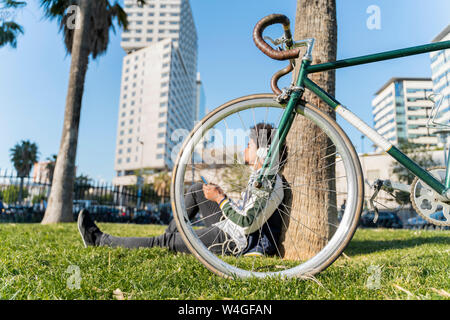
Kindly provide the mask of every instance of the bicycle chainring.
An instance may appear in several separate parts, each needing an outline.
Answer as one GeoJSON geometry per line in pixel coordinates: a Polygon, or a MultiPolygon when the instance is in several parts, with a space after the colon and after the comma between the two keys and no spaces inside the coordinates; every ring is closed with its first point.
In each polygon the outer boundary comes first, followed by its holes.
{"type": "MultiPolygon", "coordinates": [[[[416,177],[411,186],[411,192],[410,197],[413,207],[417,213],[427,221],[438,226],[450,226],[450,202],[444,202],[434,190],[422,181],[416,177]]],[[[446,167],[436,167],[428,170],[432,175],[442,182],[445,180],[446,172],[446,167]]]]}

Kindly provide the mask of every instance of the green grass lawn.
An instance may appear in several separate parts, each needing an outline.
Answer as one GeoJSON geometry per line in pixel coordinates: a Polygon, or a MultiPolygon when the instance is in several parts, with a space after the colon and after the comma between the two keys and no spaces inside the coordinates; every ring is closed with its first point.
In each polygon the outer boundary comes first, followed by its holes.
{"type": "MultiPolygon", "coordinates": [[[[0,299],[113,299],[122,297],[126,299],[449,299],[450,285],[449,265],[450,261],[450,231],[419,231],[378,229],[374,230],[360,229],[356,234],[346,251],[334,264],[316,277],[317,281],[296,279],[290,280],[271,279],[267,280],[226,280],[214,275],[190,255],[173,253],[160,248],[135,250],[102,248],[84,248],[75,223],[50,226],[43,226],[36,224],[0,224],[0,299]],[[371,287],[371,281],[378,273],[380,281],[371,287]],[[81,281],[77,290],[76,275],[79,271],[81,281]],[[115,289],[120,289],[121,293],[114,295],[115,289]]],[[[105,232],[121,236],[153,236],[163,232],[164,226],[106,224],[98,224],[105,232]]]]}

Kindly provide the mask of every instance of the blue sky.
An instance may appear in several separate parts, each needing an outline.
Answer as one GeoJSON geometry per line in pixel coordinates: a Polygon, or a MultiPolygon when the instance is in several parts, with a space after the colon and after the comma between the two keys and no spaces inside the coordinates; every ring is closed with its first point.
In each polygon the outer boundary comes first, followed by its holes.
{"type": "MultiPolygon", "coordinates": [[[[18,15],[17,20],[25,27],[25,35],[20,37],[17,49],[0,48],[0,168],[10,168],[9,149],[20,140],[29,139],[38,144],[42,160],[58,152],[62,127],[70,61],[70,57],[66,55],[56,23],[42,19],[42,13],[36,1],[29,1],[29,6],[18,15]]],[[[212,109],[233,98],[249,94],[270,91],[269,81],[273,73],[285,66],[285,62],[272,61],[256,49],[251,38],[253,27],[260,18],[272,13],[283,13],[295,21],[296,0],[191,0],[199,37],[199,67],[204,83],[208,109],[212,109]]],[[[428,43],[450,23],[450,1],[446,0],[337,0],[338,38],[338,59],[428,43]],[[369,30],[365,24],[370,15],[366,12],[370,5],[377,5],[381,10],[381,30],[369,30]]],[[[81,119],[77,161],[78,173],[87,174],[93,178],[111,181],[114,174],[114,157],[122,59],[125,54],[120,47],[120,32],[113,34],[107,54],[90,63],[88,72],[81,119]]],[[[396,60],[337,70],[337,98],[365,121],[372,125],[371,108],[370,104],[374,93],[391,77],[431,77],[429,56],[425,54],[396,60]]],[[[359,152],[361,147],[360,133],[342,123],[359,152]]],[[[275,29],[268,31],[270,35],[277,36],[279,32],[275,29]]],[[[365,151],[371,150],[370,143],[366,140],[365,151]]]]}

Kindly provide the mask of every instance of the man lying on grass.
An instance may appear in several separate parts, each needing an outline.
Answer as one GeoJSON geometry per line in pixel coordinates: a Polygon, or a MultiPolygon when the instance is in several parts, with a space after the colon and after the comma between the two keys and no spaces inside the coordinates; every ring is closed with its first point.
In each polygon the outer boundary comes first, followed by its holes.
{"type": "MultiPolygon", "coordinates": [[[[275,131],[270,124],[261,123],[250,129],[249,143],[244,152],[245,164],[251,166],[252,170],[246,191],[242,192],[240,200],[235,203],[230,199],[219,186],[210,183],[206,184],[198,183],[191,186],[185,196],[185,205],[190,221],[199,213],[205,224],[204,228],[196,230],[197,235],[209,250],[218,254],[244,254],[248,256],[258,256],[275,254],[281,230],[281,217],[278,208],[284,197],[283,181],[279,173],[265,176],[261,188],[254,187],[254,182],[262,166],[275,131]]],[[[164,234],[156,237],[117,237],[102,232],[92,220],[87,210],[82,210],[78,217],[78,227],[85,246],[102,246],[131,248],[158,247],[164,247],[176,252],[190,253],[176,227],[175,221],[173,219],[164,234]]],[[[285,145],[280,147],[280,155],[285,155],[285,145]]],[[[281,158],[279,163],[283,163],[281,158]]]]}

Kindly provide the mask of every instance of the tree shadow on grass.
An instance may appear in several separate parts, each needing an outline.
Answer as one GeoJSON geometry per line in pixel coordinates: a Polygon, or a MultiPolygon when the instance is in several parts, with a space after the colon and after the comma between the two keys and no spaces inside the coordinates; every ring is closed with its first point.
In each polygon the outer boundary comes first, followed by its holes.
{"type": "Polygon", "coordinates": [[[431,237],[417,237],[406,239],[380,240],[353,239],[345,250],[345,253],[350,256],[354,255],[358,255],[367,254],[389,250],[413,248],[418,246],[432,244],[450,244],[450,238],[445,236],[435,236],[431,237]]]}

